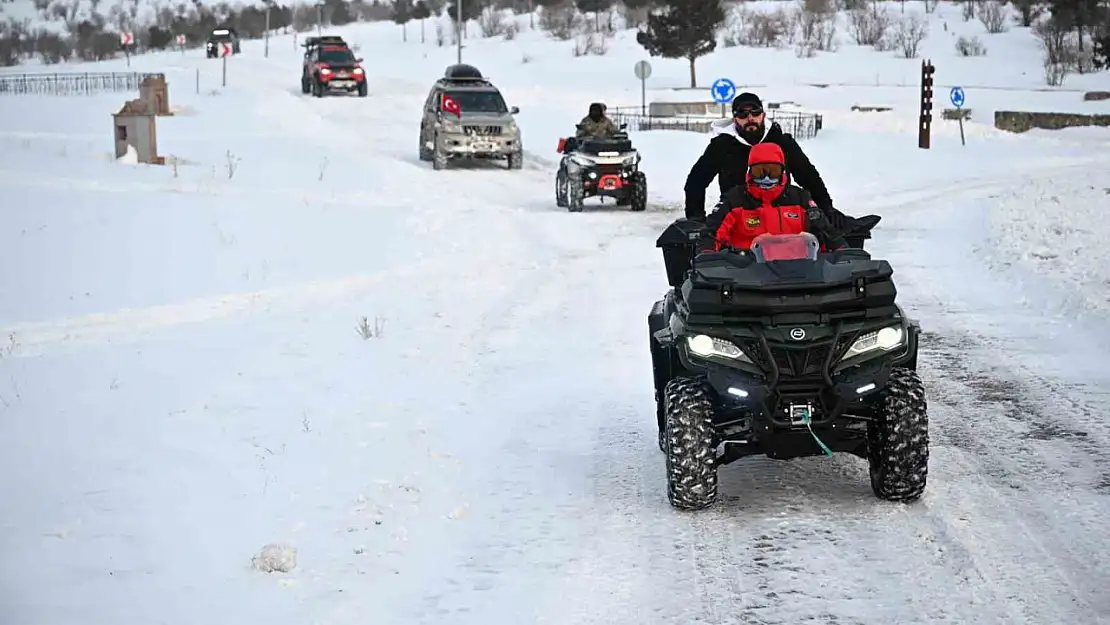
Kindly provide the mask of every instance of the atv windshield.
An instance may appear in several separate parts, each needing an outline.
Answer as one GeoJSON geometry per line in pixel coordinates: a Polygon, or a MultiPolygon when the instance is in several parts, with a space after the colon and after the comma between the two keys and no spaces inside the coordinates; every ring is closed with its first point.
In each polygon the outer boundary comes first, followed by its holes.
{"type": "Polygon", "coordinates": [[[353,54],[349,49],[343,48],[325,48],[320,51],[318,59],[320,63],[341,65],[348,64],[355,65],[355,58],[353,54]]]}
{"type": "Polygon", "coordinates": [[[500,93],[496,91],[454,91],[446,94],[458,104],[461,113],[483,113],[504,114],[508,112],[508,108],[500,93]]]}
{"type": "Polygon", "coordinates": [[[763,263],[786,260],[816,260],[820,245],[818,239],[810,233],[800,233],[802,234],[781,235],[763,234],[756,237],[753,242],[751,250],[757,262],[763,263]]]}

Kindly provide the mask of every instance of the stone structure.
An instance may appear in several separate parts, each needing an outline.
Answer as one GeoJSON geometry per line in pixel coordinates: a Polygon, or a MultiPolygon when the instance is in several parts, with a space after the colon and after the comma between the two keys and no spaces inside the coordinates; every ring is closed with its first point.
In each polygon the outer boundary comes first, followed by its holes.
{"type": "Polygon", "coordinates": [[[139,97],[155,115],[164,116],[173,115],[170,111],[168,96],[168,87],[164,75],[152,75],[147,77],[140,83],[139,92],[139,97]]]}
{"type": "Polygon", "coordinates": [[[892,110],[892,107],[882,106],[867,106],[853,105],[851,108],[852,111],[865,112],[888,112],[892,110]]]}
{"type": "Polygon", "coordinates": [[[153,110],[141,99],[127,101],[118,112],[113,114],[113,130],[115,153],[117,159],[127,154],[128,145],[136,150],[138,163],[163,165],[166,161],[157,154],[156,116],[153,110]]]}
{"type": "Polygon", "coordinates": [[[961,119],[968,122],[971,118],[972,110],[963,108],[950,108],[942,110],[942,120],[958,121],[961,119]]]}
{"type": "Polygon", "coordinates": [[[1091,126],[1110,127],[1110,114],[1090,115],[1067,113],[1035,112],[995,111],[994,126],[998,129],[1016,133],[1022,133],[1035,128],[1050,130],[1056,130],[1069,127],[1078,127],[1091,126]]]}
{"type": "Polygon", "coordinates": [[[1084,93],[1083,101],[1095,101],[1110,100],[1110,92],[1106,91],[1093,91],[1084,93]]]}

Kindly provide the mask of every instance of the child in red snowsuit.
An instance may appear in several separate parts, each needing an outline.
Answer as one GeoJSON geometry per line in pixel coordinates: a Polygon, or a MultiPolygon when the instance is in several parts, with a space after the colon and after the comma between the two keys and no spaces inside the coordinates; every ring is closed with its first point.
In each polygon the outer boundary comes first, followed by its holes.
{"type": "Polygon", "coordinates": [[[745,185],[732,188],[722,198],[719,208],[707,217],[706,223],[715,234],[715,249],[726,247],[742,250],[751,249],[753,239],[762,234],[800,234],[807,231],[817,235],[822,244],[822,250],[844,248],[844,241],[831,228],[823,213],[819,210],[807,191],[790,183],[782,149],[774,143],[759,143],[752,147],[749,154],[745,185]]]}

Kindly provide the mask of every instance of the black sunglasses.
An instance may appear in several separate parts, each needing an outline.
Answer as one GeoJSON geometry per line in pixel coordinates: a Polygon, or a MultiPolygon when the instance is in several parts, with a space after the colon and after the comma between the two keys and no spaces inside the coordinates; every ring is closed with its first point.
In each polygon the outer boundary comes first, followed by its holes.
{"type": "Polygon", "coordinates": [[[760,115],[764,112],[762,108],[755,107],[757,108],[747,108],[734,111],[734,117],[741,118],[756,117],[760,115]]]}

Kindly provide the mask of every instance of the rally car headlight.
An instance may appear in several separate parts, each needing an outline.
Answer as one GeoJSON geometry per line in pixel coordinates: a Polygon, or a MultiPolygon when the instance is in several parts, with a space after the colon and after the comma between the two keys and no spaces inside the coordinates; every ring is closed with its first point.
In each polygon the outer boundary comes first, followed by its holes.
{"type": "Polygon", "coordinates": [[[751,362],[750,358],[735,344],[727,340],[706,335],[696,335],[686,339],[688,350],[695,355],[702,357],[716,357],[745,362],[751,362]]]}
{"type": "Polygon", "coordinates": [[[875,352],[888,352],[905,344],[905,331],[899,326],[891,326],[864,334],[857,339],[845,353],[844,360],[875,352]]]}

